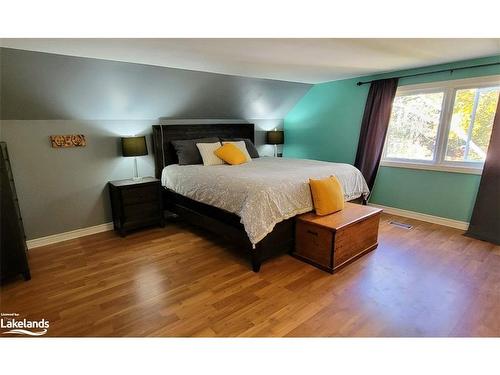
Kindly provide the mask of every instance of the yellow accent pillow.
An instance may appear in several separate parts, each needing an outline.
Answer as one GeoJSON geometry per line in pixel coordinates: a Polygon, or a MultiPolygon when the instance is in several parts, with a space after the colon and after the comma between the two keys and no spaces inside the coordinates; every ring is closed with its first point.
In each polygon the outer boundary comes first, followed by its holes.
{"type": "Polygon", "coordinates": [[[227,163],[231,165],[237,165],[245,163],[247,160],[245,155],[238,147],[231,143],[226,143],[221,147],[215,150],[214,153],[216,156],[223,160],[227,163]]]}
{"type": "Polygon", "coordinates": [[[344,193],[341,185],[339,181],[334,175],[328,178],[318,180],[310,179],[309,182],[315,210],[317,215],[323,216],[342,210],[345,204],[344,199],[344,193]]]}

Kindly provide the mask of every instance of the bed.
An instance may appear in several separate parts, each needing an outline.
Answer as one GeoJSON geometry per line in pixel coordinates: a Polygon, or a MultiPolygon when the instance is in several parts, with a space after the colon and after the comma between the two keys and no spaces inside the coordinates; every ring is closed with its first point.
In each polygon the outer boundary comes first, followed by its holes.
{"type": "Polygon", "coordinates": [[[186,124],[182,125],[153,125],[153,143],[156,177],[162,180],[165,208],[177,214],[187,221],[210,230],[228,239],[242,248],[251,256],[253,271],[259,272],[263,260],[280,253],[292,250],[294,243],[294,216],[313,209],[308,183],[308,178],[319,178],[336,175],[343,186],[346,200],[364,200],[369,192],[361,173],[355,168],[347,164],[333,163],[310,160],[261,157],[239,166],[221,165],[217,166],[189,165],[178,165],[177,157],[171,144],[173,140],[202,138],[206,137],[237,138],[248,138],[254,141],[254,124],[186,124]]]}

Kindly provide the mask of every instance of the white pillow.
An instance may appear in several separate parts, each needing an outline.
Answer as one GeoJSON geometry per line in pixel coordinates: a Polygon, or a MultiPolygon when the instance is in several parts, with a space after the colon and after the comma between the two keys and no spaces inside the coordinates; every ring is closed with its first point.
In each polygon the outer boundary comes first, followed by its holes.
{"type": "Polygon", "coordinates": [[[224,164],[224,161],[214,154],[214,151],[221,147],[221,142],[216,142],[214,143],[196,143],[197,148],[198,148],[202,158],[204,166],[216,165],[220,165],[224,164]]]}
{"type": "Polygon", "coordinates": [[[223,141],[222,143],[224,144],[229,143],[234,144],[245,156],[247,162],[252,161],[252,159],[249,154],[248,152],[244,141],[223,141]]]}

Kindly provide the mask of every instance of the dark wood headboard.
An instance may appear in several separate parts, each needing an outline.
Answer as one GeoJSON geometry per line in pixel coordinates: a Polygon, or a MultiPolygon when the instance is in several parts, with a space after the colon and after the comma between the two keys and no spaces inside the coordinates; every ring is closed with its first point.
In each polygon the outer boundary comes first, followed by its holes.
{"type": "Polygon", "coordinates": [[[171,142],[173,140],[184,140],[209,137],[234,138],[250,138],[254,143],[254,124],[244,123],[205,124],[195,124],[169,125],[153,125],[153,150],[155,161],[155,176],[159,178],[164,167],[168,165],[178,163],[177,156],[171,142]]]}

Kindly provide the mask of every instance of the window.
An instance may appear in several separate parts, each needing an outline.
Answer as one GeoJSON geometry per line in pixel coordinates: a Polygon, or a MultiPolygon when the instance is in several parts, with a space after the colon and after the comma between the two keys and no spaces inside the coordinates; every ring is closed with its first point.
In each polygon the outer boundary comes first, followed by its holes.
{"type": "Polygon", "coordinates": [[[450,130],[448,135],[447,148],[445,160],[450,161],[461,161],[484,162],[486,156],[499,95],[499,87],[485,87],[487,88],[465,89],[456,91],[451,122],[450,130]]]}
{"type": "Polygon", "coordinates": [[[434,156],[444,94],[443,92],[435,92],[433,93],[427,93],[404,95],[399,96],[395,98],[387,137],[386,154],[386,158],[433,161],[434,156]]]}
{"type": "Polygon", "coordinates": [[[488,78],[461,80],[411,86],[404,86],[398,89],[393,105],[381,165],[412,168],[441,170],[468,173],[481,173],[488,147],[500,91],[500,76],[488,78]]]}

